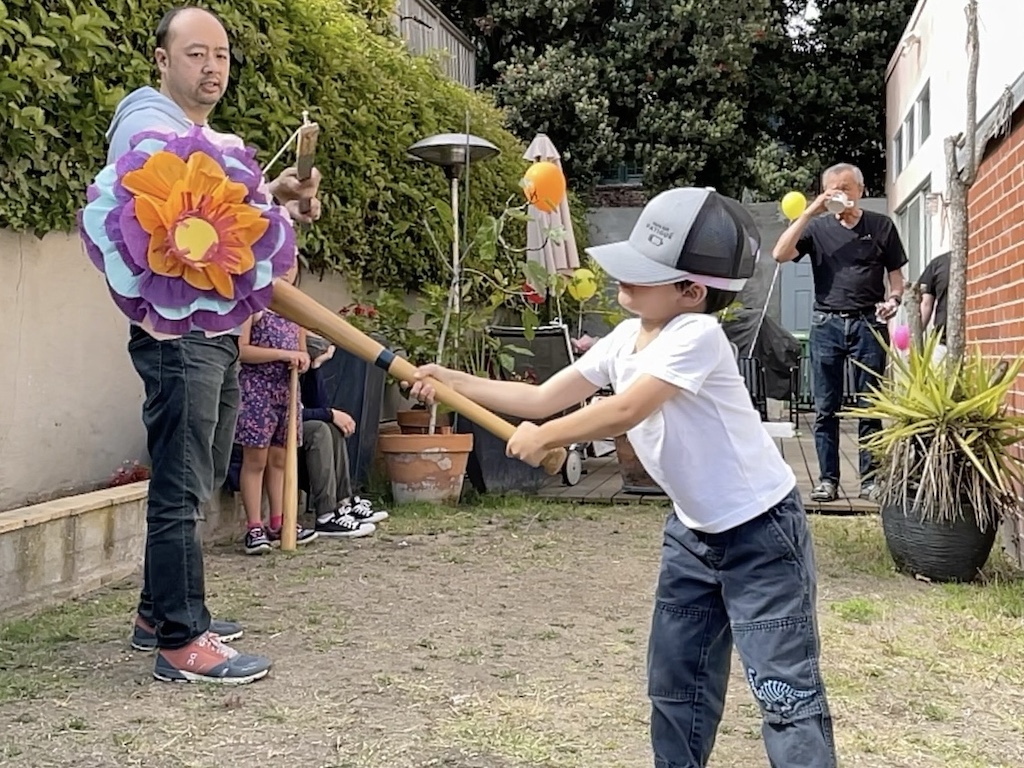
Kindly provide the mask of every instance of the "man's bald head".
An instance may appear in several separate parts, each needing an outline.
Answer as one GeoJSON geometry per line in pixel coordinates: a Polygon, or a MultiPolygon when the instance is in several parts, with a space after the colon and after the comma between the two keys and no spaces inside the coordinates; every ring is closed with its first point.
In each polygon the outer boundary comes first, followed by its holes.
{"type": "Polygon", "coordinates": [[[158,24],[155,35],[157,48],[166,48],[170,43],[174,32],[175,20],[182,16],[182,21],[187,21],[188,15],[199,14],[211,18],[223,27],[223,23],[215,13],[206,9],[193,6],[180,6],[166,12],[158,24]]]}
{"type": "Polygon", "coordinates": [[[155,59],[161,78],[161,91],[178,105],[195,124],[205,125],[210,113],[224,94],[228,84],[230,71],[230,52],[227,32],[216,15],[204,9],[195,7],[178,7],[166,13],[157,28],[155,59]]]}

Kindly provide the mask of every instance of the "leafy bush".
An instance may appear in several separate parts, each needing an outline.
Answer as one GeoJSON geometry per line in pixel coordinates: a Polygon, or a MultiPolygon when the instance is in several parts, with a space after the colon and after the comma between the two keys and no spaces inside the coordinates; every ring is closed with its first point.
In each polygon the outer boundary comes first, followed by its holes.
{"type": "MultiPolygon", "coordinates": [[[[389,24],[391,3],[381,0],[220,0],[207,5],[223,19],[233,43],[232,84],[212,118],[213,126],[234,132],[259,149],[259,159],[268,161],[299,125],[304,108],[322,126],[317,162],[324,176],[321,192],[326,212],[320,222],[302,235],[302,253],[314,270],[337,269],[351,279],[366,279],[382,287],[412,288],[444,278],[423,221],[433,209],[444,210],[449,190],[441,170],[410,161],[406,147],[431,134],[467,130],[492,141],[503,154],[472,167],[470,181],[470,231],[520,193],[524,146],[503,128],[503,115],[487,100],[446,79],[428,59],[411,57],[389,24]]],[[[9,0],[0,9],[0,119],[9,128],[0,134],[0,226],[38,233],[73,229],[75,212],[84,202],[86,186],[105,162],[105,133],[118,100],[136,87],[155,82],[153,29],[168,6],[166,0],[9,0]]],[[[575,199],[576,235],[582,247],[585,235],[584,208],[575,199]]],[[[448,233],[435,226],[440,239],[448,233]]]]}

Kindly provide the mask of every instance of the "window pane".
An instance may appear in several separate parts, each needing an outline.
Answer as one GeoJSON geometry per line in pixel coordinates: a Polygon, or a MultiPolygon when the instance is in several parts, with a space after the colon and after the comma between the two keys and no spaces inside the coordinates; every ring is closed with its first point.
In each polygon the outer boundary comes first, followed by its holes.
{"type": "Polygon", "coordinates": [[[919,274],[922,268],[923,232],[922,222],[923,206],[923,197],[918,194],[908,208],[907,219],[907,239],[906,246],[908,251],[909,267],[909,274],[919,274]]]}
{"type": "Polygon", "coordinates": [[[894,138],[892,148],[894,175],[900,174],[903,169],[903,153],[902,126],[897,132],[894,138]]]}
{"type": "Polygon", "coordinates": [[[916,142],[915,119],[915,110],[912,108],[905,121],[904,129],[905,143],[907,147],[907,156],[908,160],[914,156],[917,146],[916,142]]]}
{"type": "Polygon", "coordinates": [[[922,144],[930,136],[930,84],[927,83],[920,97],[918,106],[919,110],[919,120],[922,144]]]}

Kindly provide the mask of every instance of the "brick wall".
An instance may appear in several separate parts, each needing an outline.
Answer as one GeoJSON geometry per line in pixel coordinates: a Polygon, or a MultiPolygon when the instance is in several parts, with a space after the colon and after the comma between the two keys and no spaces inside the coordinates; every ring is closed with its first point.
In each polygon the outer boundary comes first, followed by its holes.
{"type": "MultiPolygon", "coordinates": [[[[989,144],[968,198],[969,236],[967,303],[966,323],[968,347],[976,345],[988,356],[1012,358],[1024,352],[1024,109],[1015,115],[1008,134],[989,144]]],[[[1011,555],[1024,565],[1024,524],[1004,528],[1004,544],[1011,555]]],[[[1024,410],[1024,375],[1020,375],[1011,394],[1011,406],[1019,411],[1024,410]]]]}
{"type": "MultiPolygon", "coordinates": [[[[969,344],[977,344],[987,356],[1013,356],[1024,352],[1024,120],[1019,113],[1015,117],[1010,134],[989,145],[976,181],[969,192],[968,213],[970,222],[966,324],[969,344]]],[[[1015,388],[1014,401],[1024,407],[1024,375],[1015,388]]]]}
{"type": "Polygon", "coordinates": [[[648,196],[642,187],[638,185],[600,185],[594,189],[594,207],[603,208],[642,207],[648,202],[648,196]]]}

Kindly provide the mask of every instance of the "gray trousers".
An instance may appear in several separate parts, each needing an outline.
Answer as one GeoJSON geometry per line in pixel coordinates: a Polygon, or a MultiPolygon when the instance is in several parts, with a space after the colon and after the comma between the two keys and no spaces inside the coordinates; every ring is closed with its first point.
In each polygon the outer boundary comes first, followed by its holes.
{"type": "Polygon", "coordinates": [[[309,486],[309,505],[317,516],[329,514],[337,510],[341,501],[352,498],[352,490],[346,438],[334,424],[321,421],[305,421],[303,425],[303,451],[309,486]]]}

